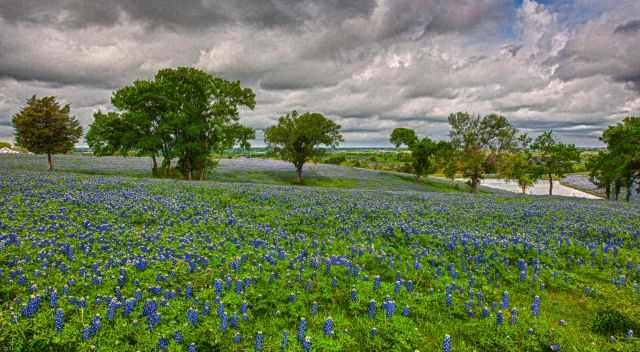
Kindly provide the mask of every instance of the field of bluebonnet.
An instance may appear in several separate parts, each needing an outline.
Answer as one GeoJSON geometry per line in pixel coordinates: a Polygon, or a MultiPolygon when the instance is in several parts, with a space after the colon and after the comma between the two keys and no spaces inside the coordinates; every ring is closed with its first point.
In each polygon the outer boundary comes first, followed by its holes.
{"type": "Polygon", "coordinates": [[[639,205],[552,197],[528,197],[504,194],[433,193],[413,191],[384,191],[231,183],[171,181],[4,168],[0,173],[0,351],[238,351],[438,351],[639,351],[640,341],[636,336],[640,322],[640,211],[639,205]]]}

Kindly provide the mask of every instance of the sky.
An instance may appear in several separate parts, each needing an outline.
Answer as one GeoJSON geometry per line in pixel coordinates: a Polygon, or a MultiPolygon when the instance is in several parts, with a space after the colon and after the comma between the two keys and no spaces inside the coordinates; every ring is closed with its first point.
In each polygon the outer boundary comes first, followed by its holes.
{"type": "Polygon", "coordinates": [[[441,140],[448,137],[447,115],[460,110],[482,115],[499,112],[522,131],[534,136],[551,129],[565,142],[583,146],[597,146],[603,129],[629,115],[640,116],[640,0],[181,0],[122,0],[100,1],[76,0],[0,0],[0,140],[12,141],[11,118],[31,95],[53,95],[71,106],[72,112],[86,128],[96,110],[111,111],[110,98],[113,91],[139,79],[150,79],[162,67],[193,66],[229,80],[237,80],[256,91],[256,109],[241,111],[241,122],[257,130],[256,146],[262,145],[262,131],[290,110],[321,112],[342,125],[346,146],[389,146],[388,136],[395,127],[414,128],[419,135],[441,140]]]}

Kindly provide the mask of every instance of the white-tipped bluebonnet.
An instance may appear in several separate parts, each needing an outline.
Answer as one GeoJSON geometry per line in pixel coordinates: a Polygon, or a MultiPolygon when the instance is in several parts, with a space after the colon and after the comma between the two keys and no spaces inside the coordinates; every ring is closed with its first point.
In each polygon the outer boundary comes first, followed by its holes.
{"type": "Polygon", "coordinates": [[[496,324],[498,325],[502,325],[504,321],[504,317],[502,311],[498,311],[496,314],[496,324]]]}
{"type": "Polygon", "coordinates": [[[377,336],[377,330],[375,327],[371,329],[370,332],[370,336],[373,337],[377,336]]]}
{"type": "Polygon", "coordinates": [[[302,343],[303,340],[306,332],[306,320],[303,316],[302,318],[301,316],[298,328],[296,333],[296,337],[299,342],[302,343]]]}
{"type": "Polygon", "coordinates": [[[174,334],[174,341],[178,344],[182,344],[184,339],[182,333],[179,331],[175,331],[174,334]]]}
{"type": "Polygon", "coordinates": [[[191,324],[192,326],[196,326],[198,323],[198,312],[196,309],[190,308],[187,311],[187,319],[191,324]]]}
{"type": "Polygon", "coordinates": [[[536,295],[534,298],[534,301],[532,305],[531,304],[531,309],[533,317],[537,317],[539,315],[540,305],[540,301],[541,303],[540,297],[536,295]]]}
{"type": "Polygon", "coordinates": [[[443,352],[451,352],[451,338],[449,335],[445,335],[443,342],[443,352]]]}
{"type": "Polygon", "coordinates": [[[225,332],[228,327],[228,317],[226,313],[226,312],[223,311],[220,316],[220,330],[225,332]]]}
{"type": "Polygon", "coordinates": [[[408,317],[410,313],[410,309],[408,305],[404,307],[402,311],[402,315],[406,317],[408,317]]]}
{"type": "Polygon", "coordinates": [[[502,295],[502,299],[501,308],[504,309],[508,308],[509,306],[509,293],[506,291],[504,291],[502,295]]]}
{"type": "Polygon", "coordinates": [[[188,346],[188,352],[197,352],[196,344],[194,343],[190,343],[188,346]]]}
{"type": "Polygon", "coordinates": [[[381,281],[381,280],[379,275],[376,275],[373,282],[373,291],[375,291],[379,288],[381,281]]]}
{"type": "Polygon", "coordinates": [[[241,341],[241,336],[239,332],[235,332],[233,339],[233,341],[235,344],[239,344],[241,341]]]}
{"type": "Polygon", "coordinates": [[[304,338],[303,345],[303,350],[304,352],[308,352],[311,350],[312,344],[311,337],[307,336],[304,338]]]}
{"type": "Polygon", "coordinates": [[[376,302],[373,298],[370,302],[368,311],[368,315],[369,319],[374,319],[376,314],[376,302]]]}
{"type": "Polygon", "coordinates": [[[263,331],[258,331],[256,335],[254,343],[254,347],[256,351],[262,351],[264,347],[264,336],[262,332],[263,331]]]}
{"type": "Polygon", "coordinates": [[[311,315],[317,315],[318,313],[318,303],[314,301],[311,306],[311,307],[310,311],[311,315]]]}
{"type": "Polygon", "coordinates": [[[510,325],[514,325],[517,323],[518,317],[518,312],[516,308],[512,308],[510,317],[509,321],[510,325]]]}
{"type": "Polygon", "coordinates": [[[288,330],[284,330],[282,334],[282,336],[280,346],[283,351],[286,351],[288,348],[288,342],[289,344],[288,335],[288,330]]]}

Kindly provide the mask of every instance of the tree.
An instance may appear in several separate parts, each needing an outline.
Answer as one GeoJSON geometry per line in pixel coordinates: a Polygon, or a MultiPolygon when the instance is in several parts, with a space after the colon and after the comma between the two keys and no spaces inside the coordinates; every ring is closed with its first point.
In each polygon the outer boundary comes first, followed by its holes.
{"type": "Polygon", "coordinates": [[[609,126],[600,139],[607,144],[607,153],[601,156],[604,160],[599,161],[605,165],[593,171],[599,172],[603,178],[613,182],[617,198],[620,188],[624,187],[626,191],[625,199],[629,202],[635,182],[640,178],[640,117],[627,117],[620,123],[613,126],[609,126]],[[602,170],[607,166],[608,170],[602,170]]]}
{"type": "Polygon", "coordinates": [[[48,164],[48,170],[52,172],[53,168],[52,154],[61,153],[66,153],[71,151],[82,135],[82,129],[78,121],[75,117],[70,116],[70,105],[66,105],[62,106],[57,102],[55,97],[49,96],[38,99],[34,94],[27,102],[20,112],[13,116],[12,122],[16,132],[15,137],[16,145],[25,148],[29,151],[36,154],[47,154],[48,164]]]}
{"type": "Polygon", "coordinates": [[[303,178],[302,169],[304,164],[312,158],[321,155],[323,150],[317,147],[322,145],[333,148],[337,146],[343,139],[339,131],[342,127],[319,113],[306,113],[300,114],[296,111],[293,111],[280,117],[277,125],[269,127],[265,131],[265,142],[284,160],[290,161],[296,168],[298,182],[303,183],[303,178]]]}
{"type": "Polygon", "coordinates": [[[606,199],[611,199],[612,195],[612,192],[615,192],[615,198],[618,199],[620,188],[615,185],[619,184],[618,179],[618,166],[621,164],[619,158],[614,157],[608,150],[598,151],[597,154],[588,158],[586,164],[586,169],[589,170],[589,177],[592,183],[605,190],[606,199]]]}
{"type": "Polygon", "coordinates": [[[397,128],[392,131],[390,138],[390,143],[394,144],[397,148],[405,144],[411,152],[411,158],[412,168],[416,176],[416,181],[419,181],[421,176],[430,174],[436,171],[436,155],[442,144],[433,141],[427,137],[420,139],[418,138],[413,130],[405,128],[397,128]]]}
{"type": "Polygon", "coordinates": [[[471,192],[477,192],[481,180],[485,174],[494,170],[498,156],[502,153],[511,150],[514,146],[514,138],[516,131],[509,123],[505,117],[494,114],[488,115],[484,117],[474,116],[464,112],[450,114],[448,120],[451,128],[450,135],[452,144],[457,151],[459,156],[457,166],[464,176],[470,179],[471,192]]]}
{"type": "Polygon", "coordinates": [[[4,142],[0,141],[0,149],[4,148],[8,148],[11,149],[12,145],[10,143],[6,142],[4,142]]]}
{"type": "Polygon", "coordinates": [[[112,97],[112,103],[118,110],[118,114],[105,118],[98,114],[90,129],[93,150],[97,153],[121,153],[132,150],[152,158],[154,175],[168,175],[173,158],[178,158],[177,168],[185,179],[205,179],[208,167],[212,164],[209,158],[212,152],[221,152],[237,144],[244,148],[249,147],[249,140],[256,136],[253,130],[243,126],[239,123],[240,108],[245,107],[251,109],[255,108],[255,95],[251,89],[241,87],[238,81],[232,82],[210,75],[196,68],[179,67],[174,69],[162,69],[149,81],[138,81],[115,92],[112,97]],[[159,169],[156,159],[159,155],[163,157],[162,164],[159,169]]]}
{"type": "Polygon", "coordinates": [[[538,177],[536,170],[536,165],[531,152],[528,147],[532,140],[525,134],[523,134],[518,137],[518,147],[511,152],[501,154],[501,157],[498,159],[497,168],[498,175],[506,180],[515,180],[520,187],[523,194],[526,194],[527,189],[537,181],[538,177]]]}
{"type": "Polygon", "coordinates": [[[539,177],[546,177],[549,182],[549,195],[553,195],[553,177],[554,175],[560,178],[564,177],[568,173],[573,172],[574,164],[580,160],[580,154],[574,144],[562,144],[557,140],[551,131],[548,131],[537,137],[531,147],[536,161],[536,175],[539,177]]]}

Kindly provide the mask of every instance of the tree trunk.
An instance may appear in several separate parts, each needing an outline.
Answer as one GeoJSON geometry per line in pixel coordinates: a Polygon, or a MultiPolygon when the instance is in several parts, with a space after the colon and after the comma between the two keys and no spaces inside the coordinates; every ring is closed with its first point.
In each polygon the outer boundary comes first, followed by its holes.
{"type": "Polygon", "coordinates": [[[549,194],[550,196],[553,195],[553,179],[551,174],[547,175],[549,176],[549,194]]]}
{"type": "Polygon", "coordinates": [[[633,183],[633,179],[629,178],[627,180],[625,200],[628,202],[630,201],[632,191],[633,183]]]}
{"type": "Polygon", "coordinates": [[[474,175],[474,176],[471,177],[471,193],[476,193],[478,192],[479,182],[479,177],[478,177],[474,175]]]}
{"type": "Polygon", "coordinates": [[[525,185],[521,186],[522,192],[524,194],[526,194],[526,191],[527,187],[528,186],[525,185]]]}
{"type": "Polygon", "coordinates": [[[153,163],[152,170],[152,174],[154,177],[158,177],[158,167],[156,157],[154,153],[152,156],[152,165],[153,163]]]}
{"type": "Polygon", "coordinates": [[[606,199],[609,200],[611,199],[611,185],[609,184],[607,184],[605,188],[606,199]]]}
{"type": "Polygon", "coordinates": [[[303,183],[303,179],[302,166],[296,166],[297,178],[298,183],[302,184],[303,183]]]}
{"type": "Polygon", "coordinates": [[[47,152],[48,164],[48,171],[53,171],[53,163],[52,156],[51,152],[47,152]]]}

